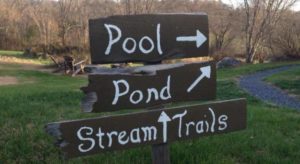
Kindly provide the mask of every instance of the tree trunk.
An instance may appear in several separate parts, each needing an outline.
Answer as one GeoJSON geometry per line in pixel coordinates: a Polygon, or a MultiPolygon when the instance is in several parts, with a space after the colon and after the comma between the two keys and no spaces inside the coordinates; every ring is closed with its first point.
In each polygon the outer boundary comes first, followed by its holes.
{"type": "Polygon", "coordinates": [[[249,48],[247,45],[246,52],[246,63],[253,63],[253,62],[255,55],[255,51],[256,53],[255,48],[253,48],[249,46],[249,48]]]}
{"type": "Polygon", "coordinates": [[[246,63],[251,63],[254,62],[250,59],[252,59],[252,54],[249,54],[247,53],[246,63]]]}

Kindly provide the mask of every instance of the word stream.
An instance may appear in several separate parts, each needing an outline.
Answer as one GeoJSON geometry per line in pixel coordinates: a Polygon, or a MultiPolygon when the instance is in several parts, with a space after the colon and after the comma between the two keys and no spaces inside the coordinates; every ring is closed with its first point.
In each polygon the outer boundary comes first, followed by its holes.
{"type": "Polygon", "coordinates": [[[60,146],[67,156],[68,157],[79,156],[97,153],[112,150],[118,150],[145,145],[164,143],[204,136],[230,132],[240,130],[246,128],[246,103],[245,99],[234,100],[214,103],[210,104],[181,107],[171,109],[157,110],[132,114],[98,118],[83,120],[65,122],[48,124],[46,129],[51,130],[60,131],[52,134],[59,134],[58,138],[63,139],[60,146]]]}
{"type": "Polygon", "coordinates": [[[168,134],[168,124],[172,124],[174,121],[177,126],[177,138],[188,137],[192,133],[202,134],[203,133],[213,133],[216,131],[224,131],[228,127],[227,123],[228,117],[227,115],[222,115],[216,118],[215,114],[213,109],[209,108],[210,114],[211,114],[209,118],[207,115],[202,116],[198,116],[199,118],[203,117],[205,118],[201,120],[185,122],[185,116],[187,116],[187,109],[183,113],[177,114],[171,117],[169,116],[163,111],[157,120],[157,122],[162,123],[163,131],[159,132],[156,126],[137,127],[133,129],[129,130],[128,135],[125,130],[119,132],[117,131],[112,131],[106,132],[102,131],[101,127],[94,129],[91,127],[85,126],[80,128],[77,132],[77,138],[83,143],[78,146],[78,150],[81,152],[86,152],[92,150],[96,145],[103,149],[107,148],[112,147],[113,144],[125,145],[131,143],[131,144],[145,142],[154,141],[158,139],[159,137],[163,137],[163,142],[166,143],[168,134]],[[95,140],[92,138],[95,137],[91,134],[96,134],[97,139],[95,140]],[[204,119],[210,119],[212,121],[210,122],[204,119]],[[106,145],[104,144],[103,140],[107,141],[106,145]]]}

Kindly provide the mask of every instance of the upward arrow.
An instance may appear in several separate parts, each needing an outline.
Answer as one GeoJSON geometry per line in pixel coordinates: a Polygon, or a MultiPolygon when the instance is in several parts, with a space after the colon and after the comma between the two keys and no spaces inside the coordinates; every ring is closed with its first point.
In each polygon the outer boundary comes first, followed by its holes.
{"type": "Polygon", "coordinates": [[[166,143],[167,141],[167,122],[171,121],[170,117],[163,111],[162,111],[161,115],[159,117],[158,122],[161,122],[163,125],[163,142],[166,143]]]}
{"type": "Polygon", "coordinates": [[[176,38],[176,41],[181,42],[196,42],[196,45],[198,49],[207,39],[205,35],[198,30],[196,30],[196,36],[180,36],[176,38]]]}
{"type": "Polygon", "coordinates": [[[191,91],[202,79],[206,77],[206,78],[210,78],[211,74],[211,67],[209,66],[204,66],[206,67],[202,67],[200,68],[201,74],[189,87],[187,90],[187,92],[191,92],[191,91]]]}

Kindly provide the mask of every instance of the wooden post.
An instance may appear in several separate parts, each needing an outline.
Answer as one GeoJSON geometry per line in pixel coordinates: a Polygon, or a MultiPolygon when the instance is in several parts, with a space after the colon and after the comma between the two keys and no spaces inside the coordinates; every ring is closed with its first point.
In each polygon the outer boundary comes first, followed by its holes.
{"type": "MultiPolygon", "coordinates": [[[[152,164],[170,164],[170,158],[169,147],[168,143],[162,143],[164,144],[160,144],[152,145],[152,164]]],[[[146,65],[155,65],[162,64],[162,61],[157,61],[159,62],[151,62],[150,64],[150,62],[143,64],[146,65]]]]}
{"type": "Polygon", "coordinates": [[[155,164],[170,164],[170,159],[169,146],[167,143],[165,144],[152,145],[152,163],[155,164]]]}

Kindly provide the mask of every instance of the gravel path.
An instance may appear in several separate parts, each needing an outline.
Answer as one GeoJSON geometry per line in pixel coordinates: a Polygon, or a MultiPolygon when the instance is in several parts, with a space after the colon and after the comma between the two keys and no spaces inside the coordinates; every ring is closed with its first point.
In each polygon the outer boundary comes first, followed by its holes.
{"type": "Polygon", "coordinates": [[[273,69],[263,71],[248,75],[241,77],[239,83],[240,87],[247,91],[250,94],[264,101],[265,101],[281,106],[283,106],[296,109],[300,111],[300,101],[297,99],[288,95],[287,93],[278,88],[274,86],[270,85],[263,81],[265,78],[272,75],[292,68],[299,67],[300,69],[300,65],[288,65],[290,66],[285,66],[273,69]]]}

